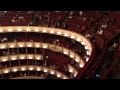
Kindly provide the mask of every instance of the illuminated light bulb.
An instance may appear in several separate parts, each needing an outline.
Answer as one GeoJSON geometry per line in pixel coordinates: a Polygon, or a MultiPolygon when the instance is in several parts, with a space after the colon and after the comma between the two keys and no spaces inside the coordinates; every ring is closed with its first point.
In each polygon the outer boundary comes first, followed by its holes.
{"type": "Polygon", "coordinates": [[[30,67],[29,70],[33,70],[33,67],[30,67]]]}
{"type": "Polygon", "coordinates": [[[43,30],[43,32],[47,32],[47,30],[43,30]]]}
{"type": "Polygon", "coordinates": [[[77,74],[74,74],[74,76],[75,78],[77,74]]]}
{"type": "Polygon", "coordinates": [[[37,71],[40,71],[42,69],[38,68],[37,67],[37,71]]]}
{"type": "Polygon", "coordinates": [[[13,56],[12,60],[16,60],[15,56],[14,58],[13,56]]]}
{"type": "Polygon", "coordinates": [[[47,48],[46,44],[45,46],[44,44],[43,48],[47,48]]]}
{"type": "Polygon", "coordinates": [[[50,33],[54,33],[54,31],[50,31],[50,33]]]}
{"type": "Polygon", "coordinates": [[[30,28],[25,29],[28,31],[30,31],[30,28]]]}
{"type": "Polygon", "coordinates": [[[63,34],[61,32],[57,32],[58,36],[59,35],[63,34]]]}
{"type": "Polygon", "coordinates": [[[0,28],[0,32],[3,32],[2,28],[1,30],[0,28]]]}
{"type": "Polygon", "coordinates": [[[23,47],[25,45],[20,44],[22,45],[19,45],[19,47],[23,47]]]}
{"type": "Polygon", "coordinates": [[[78,65],[82,68],[84,65],[82,64],[78,65]]]}
{"type": "Polygon", "coordinates": [[[25,68],[23,66],[22,71],[25,71],[25,68]]]}
{"type": "Polygon", "coordinates": [[[24,59],[26,58],[22,56],[21,58],[20,56],[20,59],[24,59]]]}
{"type": "Polygon", "coordinates": [[[73,56],[75,55],[70,55],[71,58],[75,57],[73,56]]]}
{"type": "Polygon", "coordinates": [[[74,60],[77,62],[81,61],[77,58],[74,60]]]}
{"type": "Polygon", "coordinates": [[[76,38],[74,37],[76,36],[71,36],[72,39],[76,38]]]}
{"type": "Polygon", "coordinates": [[[78,39],[77,37],[77,41],[80,41],[79,37],[78,39]]]}
{"type": "Polygon", "coordinates": [[[87,53],[88,56],[90,54],[88,50],[87,53]]]}
{"type": "Polygon", "coordinates": [[[64,54],[68,54],[69,53],[64,51],[64,54]]]}
{"type": "Polygon", "coordinates": [[[5,59],[4,57],[3,61],[7,61],[6,57],[5,59]]]}
{"type": "Polygon", "coordinates": [[[57,77],[61,77],[61,75],[59,74],[57,74],[57,77]]]}
{"type": "Polygon", "coordinates": [[[86,62],[88,62],[89,58],[86,58],[86,62]]]}
{"type": "Polygon", "coordinates": [[[16,67],[14,70],[13,68],[13,72],[16,72],[17,71],[16,67]]]}
{"type": "Polygon", "coordinates": [[[6,70],[5,69],[4,73],[8,73],[10,71],[6,70]]]}
{"type": "Polygon", "coordinates": [[[67,77],[63,77],[63,79],[67,79],[67,77]]]}
{"type": "Polygon", "coordinates": [[[28,58],[28,59],[32,59],[34,57],[31,56],[29,57],[28,58]]]}
{"type": "Polygon", "coordinates": [[[10,48],[13,48],[14,46],[15,45],[11,45],[10,48]]]}
{"type": "Polygon", "coordinates": [[[55,74],[55,72],[53,71],[49,72],[52,74],[55,74]]]}
{"type": "Polygon", "coordinates": [[[69,34],[65,34],[63,35],[67,37],[68,35],[69,34]]]}
{"type": "Polygon", "coordinates": [[[18,31],[22,31],[22,29],[20,28],[18,28],[18,31]]]}
{"type": "Polygon", "coordinates": [[[4,49],[5,47],[6,46],[1,46],[1,49],[4,49]]]}
{"type": "Polygon", "coordinates": [[[14,31],[12,29],[8,29],[9,33],[10,32],[14,31]]]}
{"type": "Polygon", "coordinates": [[[34,30],[37,32],[40,30],[36,29],[34,30]]]}
{"type": "Polygon", "coordinates": [[[89,47],[85,46],[85,49],[89,50],[89,47]]]}
{"type": "Polygon", "coordinates": [[[45,69],[44,68],[44,72],[47,72],[49,70],[45,69]]]}
{"type": "Polygon", "coordinates": [[[40,60],[42,58],[40,57],[36,57],[37,60],[40,60]]]}
{"type": "Polygon", "coordinates": [[[86,43],[82,41],[81,43],[82,45],[86,45],[86,43]]]}
{"type": "Polygon", "coordinates": [[[33,46],[30,44],[26,46],[31,47],[33,46]]]}
{"type": "Polygon", "coordinates": [[[69,72],[73,72],[72,68],[71,70],[70,68],[69,72]]]}
{"type": "Polygon", "coordinates": [[[39,47],[39,45],[34,46],[37,47],[39,47]]]}

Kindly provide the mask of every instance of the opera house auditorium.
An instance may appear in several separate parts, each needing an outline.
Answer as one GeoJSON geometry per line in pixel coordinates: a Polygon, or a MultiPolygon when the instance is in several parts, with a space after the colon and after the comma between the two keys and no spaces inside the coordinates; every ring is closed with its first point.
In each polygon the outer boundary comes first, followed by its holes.
{"type": "Polygon", "coordinates": [[[120,79],[120,11],[0,11],[0,79],[120,79]]]}

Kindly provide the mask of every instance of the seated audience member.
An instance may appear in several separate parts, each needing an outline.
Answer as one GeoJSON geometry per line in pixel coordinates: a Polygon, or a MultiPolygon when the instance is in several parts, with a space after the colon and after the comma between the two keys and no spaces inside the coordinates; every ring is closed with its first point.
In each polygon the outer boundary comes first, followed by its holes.
{"type": "Polygon", "coordinates": [[[19,16],[18,18],[18,22],[25,22],[24,17],[23,16],[19,16]]]}
{"type": "Polygon", "coordinates": [[[42,17],[40,15],[39,18],[40,22],[42,19],[42,17]]]}
{"type": "Polygon", "coordinates": [[[8,39],[5,37],[2,39],[1,40],[2,44],[3,42],[7,42],[8,39]]]}
{"type": "Polygon", "coordinates": [[[8,12],[9,11],[3,11],[2,15],[5,16],[8,12]]]}
{"type": "Polygon", "coordinates": [[[91,39],[94,43],[95,41],[95,36],[94,32],[91,36],[91,39]]]}
{"type": "Polygon", "coordinates": [[[71,14],[69,17],[70,18],[72,18],[71,14]]]}
{"type": "Polygon", "coordinates": [[[103,33],[103,29],[101,27],[97,32],[97,34],[102,35],[103,33]]]}
{"type": "Polygon", "coordinates": [[[59,28],[60,24],[58,22],[55,26],[55,28],[59,28]]]}
{"type": "Polygon", "coordinates": [[[11,21],[12,23],[16,23],[17,22],[16,17],[13,17],[11,21]]]}
{"type": "Polygon", "coordinates": [[[87,17],[83,17],[82,21],[84,21],[84,23],[87,19],[87,17]]]}
{"type": "Polygon", "coordinates": [[[33,26],[33,22],[31,20],[28,24],[28,26],[33,26]]]}
{"type": "Polygon", "coordinates": [[[101,27],[105,29],[105,27],[106,29],[108,25],[107,24],[107,23],[106,23],[101,26],[101,27]]]}
{"type": "Polygon", "coordinates": [[[113,45],[112,44],[111,48],[116,48],[118,45],[116,41],[115,41],[113,45]]]}
{"type": "Polygon", "coordinates": [[[89,33],[88,33],[86,33],[85,37],[89,38],[90,40],[91,36],[89,33]]]}
{"type": "Polygon", "coordinates": [[[29,12],[26,12],[30,14],[34,12],[32,11],[28,11],[29,12]]]}
{"type": "Polygon", "coordinates": [[[79,11],[79,14],[82,18],[83,14],[83,11],[79,11]]]}
{"type": "Polygon", "coordinates": [[[61,28],[63,29],[67,29],[67,25],[64,23],[63,23],[61,28]]]}
{"type": "Polygon", "coordinates": [[[73,15],[73,11],[71,11],[70,13],[71,17],[73,15]]]}
{"type": "Polygon", "coordinates": [[[44,18],[46,20],[44,21],[49,21],[50,16],[48,15],[50,14],[46,14],[44,18]]]}
{"type": "Polygon", "coordinates": [[[14,42],[17,42],[16,38],[15,40],[14,38],[14,42]]]}
{"type": "Polygon", "coordinates": [[[83,32],[85,30],[85,26],[83,26],[81,28],[83,32]]]}
{"type": "Polygon", "coordinates": [[[37,14],[35,18],[36,22],[37,27],[38,25],[38,21],[39,23],[40,18],[37,14]]]}

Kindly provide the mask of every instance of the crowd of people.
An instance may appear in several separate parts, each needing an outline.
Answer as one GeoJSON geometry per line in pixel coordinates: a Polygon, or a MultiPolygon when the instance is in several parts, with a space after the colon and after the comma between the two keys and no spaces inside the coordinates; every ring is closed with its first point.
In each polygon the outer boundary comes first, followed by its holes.
{"type": "MultiPolygon", "coordinates": [[[[108,39],[103,37],[105,32],[106,31],[107,31],[112,35],[118,34],[120,30],[118,24],[119,26],[119,19],[118,21],[117,16],[111,15],[115,13],[120,14],[120,12],[108,11],[95,11],[91,12],[83,11],[40,11],[36,14],[35,15],[35,11],[3,11],[1,18],[0,25],[3,26],[5,25],[1,23],[5,20],[7,21],[5,22],[11,22],[10,25],[21,22],[23,23],[27,22],[27,26],[38,26],[51,27],[58,28],[75,31],[76,32],[82,34],[87,38],[94,44],[96,43],[96,34],[101,37],[104,41],[108,41],[108,39]],[[11,17],[9,18],[5,19],[7,18],[5,17],[11,17]],[[93,33],[89,33],[89,31],[91,32],[93,33]]],[[[19,35],[15,33],[16,34],[7,35],[1,34],[0,38],[0,42],[3,43],[13,41],[15,42],[20,41],[32,41],[45,42],[61,46],[72,50],[79,55],[85,60],[89,57],[86,52],[88,52],[87,51],[84,46],[80,44],[74,40],[69,39],[65,37],[63,38],[59,36],[51,35],[34,34],[22,33],[19,35]]],[[[43,50],[39,49],[21,48],[17,49],[13,48],[15,49],[0,50],[0,54],[1,56],[18,54],[31,53],[38,53],[36,54],[42,53],[45,51],[43,50]]],[[[77,63],[73,62],[71,58],[70,63],[72,64],[79,70],[77,63]]],[[[60,70],[60,66],[51,65],[50,68],[56,68],[60,70]]],[[[116,48],[117,47],[117,43],[114,43],[112,47],[112,48],[116,48]]],[[[64,71],[68,70],[67,69],[65,66],[61,69],[64,71]]],[[[35,64],[35,62],[33,61],[31,61],[28,63],[35,64]]],[[[7,67],[7,65],[1,65],[1,67],[7,67]]],[[[40,62],[36,62],[40,65],[41,65],[40,62]]],[[[6,23],[5,26],[7,26],[6,23]]]]}

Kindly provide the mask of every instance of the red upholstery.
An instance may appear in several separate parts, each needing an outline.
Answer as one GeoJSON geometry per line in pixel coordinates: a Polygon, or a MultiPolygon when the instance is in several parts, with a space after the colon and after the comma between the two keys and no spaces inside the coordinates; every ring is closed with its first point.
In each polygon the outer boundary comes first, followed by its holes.
{"type": "Polygon", "coordinates": [[[104,42],[105,43],[103,39],[99,36],[96,34],[95,35],[95,42],[97,46],[100,50],[103,50],[104,46],[104,42]]]}

